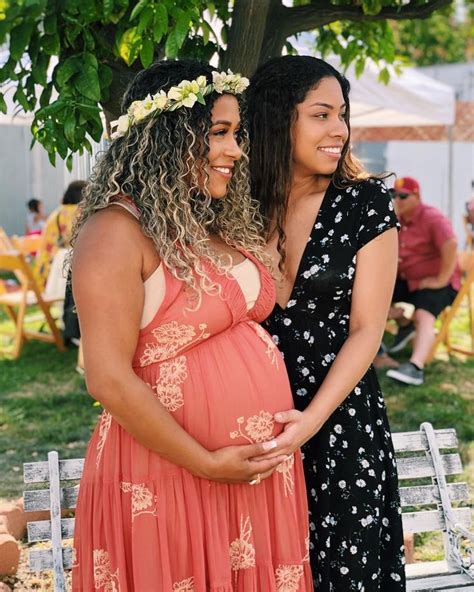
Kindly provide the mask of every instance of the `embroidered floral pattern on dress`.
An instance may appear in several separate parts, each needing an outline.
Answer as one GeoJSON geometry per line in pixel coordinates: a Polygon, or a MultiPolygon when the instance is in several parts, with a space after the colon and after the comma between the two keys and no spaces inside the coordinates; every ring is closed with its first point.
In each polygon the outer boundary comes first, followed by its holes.
{"type": "Polygon", "coordinates": [[[180,324],[176,321],[172,321],[159,326],[151,332],[156,341],[146,343],[144,352],[139,360],[142,367],[171,358],[178,353],[180,349],[198,341],[206,339],[211,335],[205,332],[207,325],[202,322],[198,327],[200,333],[196,334],[196,329],[191,325],[180,324]]]}
{"type": "Polygon", "coordinates": [[[119,569],[112,573],[111,569],[109,556],[108,552],[103,549],[95,549],[93,552],[94,574],[94,586],[95,590],[99,590],[101,592],[120,592],[119,575],[119,569]]]}
{"type": "Polygon", "coordinates": [[[144,484],[135,484],[128,482],[121,482],[120,485],[121,490],[125,493],[131,493],[132,495],[131,503],[132,507],[132,522],[138,516],[142,514],[150,514],[154,516],[158,515],[156,506],[157,502],[157,496],[152,493],[144,484]]]}
{"type": "Polygon", "coordinates": [[[268,333],[264,330],[262,326],[254,321],[249,321],[249,323],[255,330],[257,334],[265,344],[267,346],[266,353],[270,360],[271,364],[275,364],[277,368],[279,367],[278,360],[278,350],[275,344],[268,333]]]}
{"type": "Polygon", "coordinates": [[[186,579],[179,582],[174,583],[172,588],[173,592],[195,592],[194,578],[192,577],[191,577],[186,579]]]}
{"type": "Polygon", "coordinates": [[[110,413],[106,410],[104,410],[101,415],[99,429],[99,440],[97,446],[96,466],[98,467],[100,462],[103,450],[112,421],[112,417],[110,413]]]}
{"type": "Polygon", "coordinates": [[[279,567],[275,570],[276,582],[278,592],[297,592],[299,587],[299,583],[303,573],[303,567],[300,565],[279,565],[279,567]]]}
{"type": "Polygon", "coordinates": [[[272,414],[263,410],[259,412],[259,413],[248,418],[244,429],[246,433],[241,430],[245,420],[244,416],[237,419],[238,428],[239,429],[230,433],[230,438],[235,439],[240,437],[244,438],[251,443],[265,442],[271,439],[273,435],[274,423],[274,419],[272,414]]]}
{"type": "Polygon", "coordinates": [[[247,517],[244,522],[243,516],[241,516],[240,523],[240,537],[232,542],[229,550],[231,566],[233,571],[255,567],[255,546],[251,543],[252,531],[252,527],[250,517],[247,517]]]}
{"type": "Polygon", "coordinates": [[[277,466],[276,471],[283,475],[284,486],[285,496],[294,494],[294,473],[293,469],[294,465],[294,455],[292,455],[283,462],[277,466]]]}
{"type": "Polygon", "coordinates": [[[310,540],[309,535],[308,535],[305,540],[305,545],[306,551],[305,555],[302,560],[302,562],[306,562],[309,563],[310,559],[310,554],[309,556],[310,550],[310,540]]]}
{"type": "Polygon", "coordinates": [[[77,553],[77,549],[74,547],[72,547],[71,550],[72,554],[71,559],[71,568],[75,568],[78,567],[77,553]]]}
{"type": "Polygon", "coordinates": [[[184,397],[180,386],[186,379],[188,375],[187,372],[186,356],[180,356],[167,362],[163,362],[160,366],[160,375],[156,383],[152,388],[155,392],[159,400],[166,408],[170,413],[175,411],[184,405],[184,397]]]}

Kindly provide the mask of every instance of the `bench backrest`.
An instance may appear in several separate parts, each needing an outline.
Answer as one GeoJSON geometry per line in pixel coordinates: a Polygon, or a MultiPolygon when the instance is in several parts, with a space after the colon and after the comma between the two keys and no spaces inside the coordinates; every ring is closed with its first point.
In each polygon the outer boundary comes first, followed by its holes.
{"type": "Polygon", "coordinates": [[[24,463],[24,482],[28,484],[38,483],[47,484],[47,488],[24,491],[24,508],[26,512],[46,510],[50,512],[51,520],[32,521],[27,523],[28,542],[52,541],[52,549],[32,549],[29,553],[29,563],[31,571],[54,570],[56,592],[66,590],[65,585],[63,570],[72,567],[74,560],[72,547],[62,547],[62,539],[73,538],[74,518],[61,518],[62,510],[75,510],[79,488],[77,483],[72,486],[71,481],[77,482],[81,478],[85,459],[58,460],[57,451],[48,453],[48,461],[42,462],[24,463]]]}
{"type": "MultiPolygon", "coordinates": [[[[403,525],[405,533],[416,533],[432,531],[444,531],[446,526],[443,511],[441,507],[440,489],[436,480],[435,461],[429,447],[428,440],[424,430],[414,432],[394,433],[392,437],[395,449],[400,487],[401,504],[403,513],[403,525]]],[[[439,453],[443,472],[448,478],[460,474],[463,470],[460,456],[458,451],[458,441],[455,429],[433,430],[439,453]]],[[[468,485],[463,482],[447,482],[447,492],[453,508],[453,512],[456,522],[468,528],[471,522],[471,513],[468,507],[456,507],[458,503],[469,500],[468,485]]]]}

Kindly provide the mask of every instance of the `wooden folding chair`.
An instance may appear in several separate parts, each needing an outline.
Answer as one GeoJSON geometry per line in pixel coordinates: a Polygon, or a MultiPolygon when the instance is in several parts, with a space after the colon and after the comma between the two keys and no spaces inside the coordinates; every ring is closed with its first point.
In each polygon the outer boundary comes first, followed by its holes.
{"type": "Polygon", "coordinates": [[[448,353],[455,352],[463,354],[467,356],[474,356],[474,251],[464,251],[459,254],[459,262],[463,275],[461,287],[456,297],[451,306],[444,310],[440,316],[441,326],[429,355],[427,362],[431,362],[439,345],[442,344],[446,347],[448,353]],[[470,339],[470,349],[466,349],[452,344],[450,340],[450,325],[464,302],[466,303],[469,323],[470,339]]]}
{"type": "Polygon", "coordinates": [[[5,291],[0,294],[0,303],[6,310],[9,317],[13,320],[15,327],[13,346],[13,359],[18,358],[25,340],[32,339],[54,343],[60,351],[65,351],[63,340],[60,332],[50,312],[51,305],[63,299],[57,297],[53,299],[43,298],[30,268],[21,253],[16,250],[0,251],[0,270],[9,271],[15,274],[20,282],[19,289],[13,292],[5,291]],[[26,330],[24,325],[27,308],[37,305],[43,314],[47,324],[52,334],[26,330]]]}

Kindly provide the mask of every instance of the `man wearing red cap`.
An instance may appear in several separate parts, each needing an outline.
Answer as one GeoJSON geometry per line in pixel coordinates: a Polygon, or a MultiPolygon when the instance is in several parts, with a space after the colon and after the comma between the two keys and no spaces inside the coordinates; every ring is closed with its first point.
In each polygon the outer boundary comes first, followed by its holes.
{"type": "Polygon", "coordinates": [[[399,258],[398,275],[395,287],[393,301],[412,303],[415,308],[414,319],[404,327],[400,327],[394,343],[389,351],[393,353],[401,350],[414,337],[413,351],[409,362],[387,372],[387,376],[407,384],[421,385],[424,379],[423,368],[435,339],[434,326],[436,318],[444,308],[452,303],[460,286],[460,271],[457,265],[457,242],[450,221],[436,208],[421,202],[419,182],[410,177],[403,177],[396,180],[392,193],[401,226],[399,237],[399,258]]]}

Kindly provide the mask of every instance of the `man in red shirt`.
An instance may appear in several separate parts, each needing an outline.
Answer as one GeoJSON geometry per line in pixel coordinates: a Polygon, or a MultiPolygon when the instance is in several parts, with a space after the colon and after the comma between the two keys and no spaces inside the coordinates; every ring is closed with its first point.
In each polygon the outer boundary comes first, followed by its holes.
{"type": "Polygon", "coordinates": [[[444,308],[452,303],[460,287],[460,270],[457,264],[457,242],[450,221],[436,208],[421,202],[419,183],[411,177],[403,177],[396,180],[392,193],[401,226],[399,237],[399,259],[398,274],[393,297],[393,302],[407,302],[413,304],[415,308],[413,319],[405,326],[400,328],[390,353],[399,351],[414,337],[413,351],[409,362],[387,372],[387,376],[407,384],[416,385],[422,384],[424,379],[423,368],[435,338],[434,326],[436,318],[444,308]]]}

